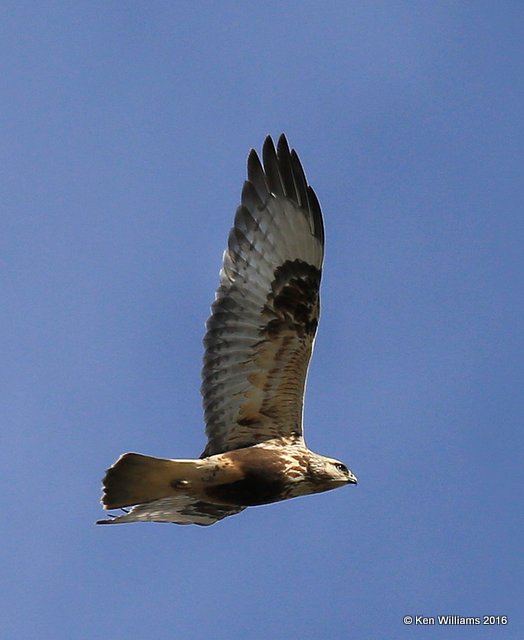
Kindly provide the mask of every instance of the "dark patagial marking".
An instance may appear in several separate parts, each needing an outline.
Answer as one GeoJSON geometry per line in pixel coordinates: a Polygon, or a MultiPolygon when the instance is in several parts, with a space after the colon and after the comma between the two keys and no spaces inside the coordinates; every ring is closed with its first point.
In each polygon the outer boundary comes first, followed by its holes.
{"type": "Polygon", "coordinates": [[[268,298],[267,307],[274,310],[277,317],[269,322],[266,330],[270,338],[278,335],[282,329],[286,327],[294,329],[299,337],[314,336],[318,323],[319,291],[321,271],[312,265],[298,259],[293,261],[287,261],[275,270],[275,276],[272,286],[272,290],[268,298]]]}

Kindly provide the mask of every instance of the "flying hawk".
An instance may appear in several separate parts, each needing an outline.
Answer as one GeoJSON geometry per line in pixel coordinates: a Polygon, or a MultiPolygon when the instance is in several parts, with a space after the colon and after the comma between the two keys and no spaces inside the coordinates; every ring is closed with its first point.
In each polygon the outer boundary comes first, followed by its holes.
{"type": "Polygon", "coordinates": [[[324,491],[358,482],[352,472],[338,460],[322,456],[309,450],[304,441],[302,423],[303,399],[307,373],[319,317],[319,289],[323,259],[324,233],[321,209],[314,191],[307,183],[299,158],[281,134],[276,151],[271,137],[267,137],[263,146],[263,166],[255,150],[251,150],[247,162],[248,172],[223,260],[219,285],[206,328],[202,392],[208,443],[200,459],[161,459],[133,453],[123,454],[104,476],[102,504],[105,510],[123,508],[124,514],[101,520],[100,524],[150,521],[208,525],[253,505],[259,505],[324,491]]]}

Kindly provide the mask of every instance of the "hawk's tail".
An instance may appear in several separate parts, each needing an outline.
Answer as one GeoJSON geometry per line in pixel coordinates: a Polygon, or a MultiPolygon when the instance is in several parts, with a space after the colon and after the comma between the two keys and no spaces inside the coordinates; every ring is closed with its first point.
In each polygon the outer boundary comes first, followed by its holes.
{"type": "MultiPolygon", "coordinates": [[[[209,525],[225,517],[243,511],[243,506],[227,505],[208,502],[205,497],[204,488],[210,478],[209,463],[204,460],[173,460],[156,458],[133,453],[126,453],[108,470],[103,482],[104,491],[102,501],[105,510],[133,506],[131,510],[123,515],[113,516],[106,520],[100,520],[97,524],[107,524],[143,521],[174,522],[180,524],[209,525]]],[[[217,482],[237,481],[239,471],[227,466],[221,474],[214,465],[211,474],[217,482]]]]}
{"type": "Polygon", "coordinates": [[[179,494],[195,475],[199,460],[173,460],[157,458],[134,453],[127,453],[122,455],[112,467],[108,469],[103,481],[103,495],[101,501],[105,509],[113,509],[145,503],[179,494]]]}

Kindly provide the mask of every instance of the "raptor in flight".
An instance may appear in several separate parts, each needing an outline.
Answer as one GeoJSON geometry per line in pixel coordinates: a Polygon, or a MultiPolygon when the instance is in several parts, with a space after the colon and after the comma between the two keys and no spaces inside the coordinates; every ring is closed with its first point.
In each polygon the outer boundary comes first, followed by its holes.
{"type": "Polygon", "coordinates": [[[320,206],[314,191],[307,183],[299,158],[282,134],[276,149],[270,136],[265,139],[261,163],[254,149],[248,156],[248,174],[224,255],[219,284],[204,340],[205,348],[202,391],[208,443],[200,459],[163,459],[132,453],[123,454],[104,476],[102,504],[105,510],[123,508],[125,513],[98,522],[104,524],[150,521],[208,525],[253,505],[259,505],[324,491],[358,482],[352,472],[340,461],[311,452],[304,442],[302,420],[305,383],[319,317],[319,290],[323,258],[324,230],[320,206]]]}

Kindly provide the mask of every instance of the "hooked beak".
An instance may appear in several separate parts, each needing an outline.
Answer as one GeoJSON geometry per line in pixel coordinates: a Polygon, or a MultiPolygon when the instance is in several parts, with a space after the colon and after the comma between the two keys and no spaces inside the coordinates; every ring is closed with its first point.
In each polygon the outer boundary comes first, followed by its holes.
{"type": "Polygon", "coordinates": [[[348,484],[352,484],[356,485],[358,483],[357,478],[350,470],[349,473],[347,480],[348,484]]]}

